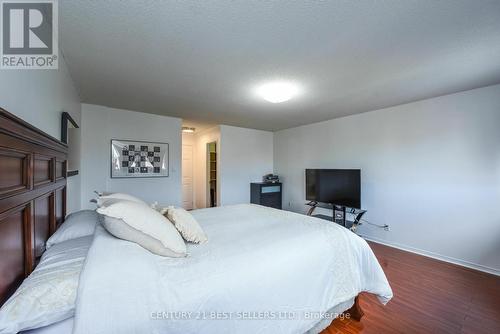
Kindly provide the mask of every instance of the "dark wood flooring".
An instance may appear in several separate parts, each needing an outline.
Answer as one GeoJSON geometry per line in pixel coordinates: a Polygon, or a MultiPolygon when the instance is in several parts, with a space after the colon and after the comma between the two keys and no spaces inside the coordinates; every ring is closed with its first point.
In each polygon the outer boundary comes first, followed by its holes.
{"type": "Polygon", "coordinates": [[[382,306],[374,296],[367,294],[361,294],[360,302],[365,314],[360,322],[346,319],[342,320],[337,319],[321,334],[352,333],[374,333],[378,334],[395,333],[500,333],[500,277],[492,275],[374,243],[369,243],[372,248],[384,270],[394,293],[394,297],[386,306],[382,306]]]}

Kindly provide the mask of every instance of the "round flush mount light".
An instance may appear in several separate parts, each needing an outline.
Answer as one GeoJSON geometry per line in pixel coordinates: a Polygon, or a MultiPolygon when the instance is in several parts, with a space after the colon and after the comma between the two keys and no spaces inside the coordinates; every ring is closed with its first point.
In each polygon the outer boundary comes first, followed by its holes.
{"type": "Polygon", "coordinates": [[[297,95],[300,91],[299,85],[293,82],[287,81],[272,81],[270,82],[264,83],[257,87],[256,92],[258,96],[269,102],[274,103],[280,103],[285,102],[291,99],[297,95]]]}

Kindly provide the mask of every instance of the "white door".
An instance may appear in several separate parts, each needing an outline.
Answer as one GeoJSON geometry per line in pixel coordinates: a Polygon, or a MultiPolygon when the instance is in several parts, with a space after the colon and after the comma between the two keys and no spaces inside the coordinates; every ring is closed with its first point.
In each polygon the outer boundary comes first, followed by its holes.
{"type": "Polygon", "coordinates": [[[182,145],[182,204],[184,209],[189,210],[193,209],[193,145],[182,145]]]}

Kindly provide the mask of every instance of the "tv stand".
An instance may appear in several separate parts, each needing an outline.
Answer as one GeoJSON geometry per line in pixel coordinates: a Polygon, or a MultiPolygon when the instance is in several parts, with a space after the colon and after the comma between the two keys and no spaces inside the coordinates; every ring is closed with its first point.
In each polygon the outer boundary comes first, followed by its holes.
{"type": "Polygon", "coordinates": [[[307,213],[307,215],[326,220],[332,221],[349,229],[354,232],[361,223],[362,216],[368,211],[359,209],[345,207],[347,206],[336,205],[332,203],[323,203],[312,201],[305,204],[311,207],[310,208],[307,213]],[[332,216],[320,214],[315,215],[313,214],[316,208],[322,208],[332,210],[332,216]],[[346,218],[347,214],[354,214],[355,216],[354,220],[347,220],[346,218]]]}

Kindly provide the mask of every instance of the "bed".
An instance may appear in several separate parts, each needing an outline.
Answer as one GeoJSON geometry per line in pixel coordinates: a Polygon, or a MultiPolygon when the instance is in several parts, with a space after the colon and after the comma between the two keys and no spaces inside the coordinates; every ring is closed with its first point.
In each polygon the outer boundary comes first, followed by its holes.
{"type": "MultiPolygon", "coordinates": [[[[357,302],[358,293],[365,291],[376,294],[383,304],[392,298],[392,291],[382,270],[371,250],[365,241],[343,227],[312,217],[255,205],[242,205],[196,210],[192,212],[209,237],[207,244],[188,244],[188,258],[166,258],[152,254],[136,244],[113,237],[101,226],[97,226],[79,280],[74,317],[46,327],[29,331],[36,334],[91,333],[230,333],[316,333],[328,326],[333,316],[347,312],[358,321],[362,313],[357,302]]],[[[2,304],[35,266],[44,251],[45,242],[63,221],[65,214],[65,169],[67,150],[65,145],[2,110],[0,132],[0,157],[10,169],[2,172],[0,178],[9,175],[9,182],[1,180],[0,201],[0,245],[10,245],[0,249],[0,264],[1,274],[0,295],[2,304]]]]}

